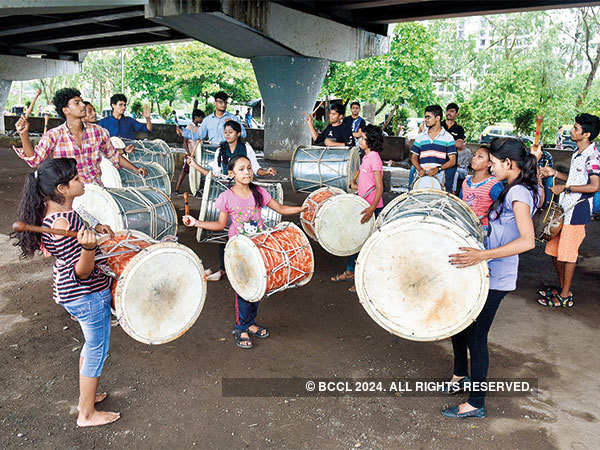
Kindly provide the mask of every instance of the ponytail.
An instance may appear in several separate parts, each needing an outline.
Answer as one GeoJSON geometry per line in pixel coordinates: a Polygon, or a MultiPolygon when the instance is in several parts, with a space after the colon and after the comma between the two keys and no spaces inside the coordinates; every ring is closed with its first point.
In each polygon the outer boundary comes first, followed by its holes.
{"type": "Polygon", "coordinates": [[[509,159],[517,164],[517,167],[521,170],[519,176],[512,182],[506,185],[498,197],[490,207],[489,214],[494,213],[497,218],[501,215],[505,198],[511,188],[517,185],[522,185],[531,191],[534,201],[534,207],[538,205],[539,197],[537,167],[537,158],[529,152],[521,140],[513,138],[495,138],[490,145],[490,154],[501,160],[509,159]]]}
{"type": "MultiPolygon", "coordinates": [[[[17,215],[18,220],[30,225],[41,226],[46,213],[46,201],[50,200],[63,204],[64,199],[55,188],[59,185],[68,184],[77,174],[76,161],[72,158],[57,158],[44,161],[34,173],[30,173],[26,178],[19,203],[17,215]]],[[[29,232],[11,232],[10,237],[17,240],[13,245],[21,247],[21,257],[30,257],[34,255],[36,250],[39,250],[41,242],[41,234],[29,232]]]]}
{"type": "MultiPolygon", "coordinates": [[[[252,193],[255,203],[258,208],[263,208],[263,197],[256,184],[250,182],[249,187],[252,193]]],[[[243,158],[250,161],[246,156],[240,156],[236,156],[229,160],[227,167],[227,171],[233,171],[236,163],[239,159],[243,158]]]]}

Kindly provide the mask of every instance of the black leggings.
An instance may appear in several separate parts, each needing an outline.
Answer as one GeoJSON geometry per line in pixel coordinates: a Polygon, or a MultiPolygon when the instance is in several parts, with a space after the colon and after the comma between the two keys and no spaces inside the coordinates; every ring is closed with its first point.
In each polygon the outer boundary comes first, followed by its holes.
{"type": "MultiPolygon", "coordinates": [[[[461,332],[452,337],[452,341],[454,353],[454,375],[459,376],[464,376],[468,375],[468,371],[467,348],[468,348],[471,356],[471,380],[474,382],[482,382],[486,380],[489,364],[488,339],[488,334],[493,320],[500,304],[508,291],[490,290],[485,304],[481,312],[473,324],[461,332]]],[[[484,406],[485,400],[485,391],[480,391],[476,392],[471,390],[469,396],[469,404],[476,408],[480,408],[484,406]]]]}
{"type": "Polygon", "coordinates": [[[226,244],[220,244],[222,243],[218,244],[219,262],[219,270],[225,271],[224,258],[226,244]]]}

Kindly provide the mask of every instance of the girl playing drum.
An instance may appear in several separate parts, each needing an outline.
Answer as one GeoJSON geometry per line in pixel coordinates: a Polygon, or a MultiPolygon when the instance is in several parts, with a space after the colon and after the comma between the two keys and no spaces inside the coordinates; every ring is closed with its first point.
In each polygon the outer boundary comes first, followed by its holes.
{"type": "MultiPolygon", "coordinates": [[[[85,338],[79,362],[80,382],[79,412],[77,422],[80,427],[104,425],[119,420],[120,413],[95,410],[95,405],[106,398],[106,393],[96,393],[99,379],[108,351],[110,336],[111,279],[95,265],[95,256],[100,253],[94,231],[86,228],[82,219],[72,208],[73,198],[84,194],[84,185],[77,172],[77,161],[72,158],[45,159],[36,172],[27,176],[19,206],[19,220],[29,224],[77,232],[77,238],[57,235],[26,232],[15,233],[24,257],[31,257],[42,246],[56,258],[53,273],[53,296],[55,301],[67,310],[79,323],[85,338]]],[[[97,232],[113,234],[109,226],[98,224],[95,228],[97,232]]]]}
{"type": "MultiPolygon", "coordinates": [[[[485,250],[470,248],[460,248],[465,252],[450,255],[450,263],[458,267],[469,267],[487,259],[490,272],[489,293],[483,309],[473,324],[452,338],[454,354],[454,373],[448,388],[443,392],[453,394],[463,390],[468,382],[482,382],[486,380],[489,364],[487,338],[491,325],[500,303],[507,293],[516,288],[518,264],[518,255],[534,248],[535,243],[532,217],[536,209],[543,201],[543,192],[538,185],[537,166],[536,158],[530,154],[520,140],[512,138],[497,138],[490,143],[490,154],[492,171],[497,179],[506,183],[501,193],[491,206],[489,214],[489,229],[485,250]],[[471,356],[471,377],[468,376],[467,348],[471,356]]],[[[470,389],[468,401],[441,411],[443,415],[450,418],[485,417],[485,391],[470,389]]]]}
{"type": "MultiPolygon", "coordinates": [[[[251,234],[264,230],[264,226],[261,214],[261,208],[266,206],[283,215],[289,215],[298,214],[308,208],[281,205],[263,188],[252,183],[253,177],[252,165],[249,158],[245,156],[236,156],[228,161],[227,168],[229,176],[234,178],[235,184],[228,190],[219,195],[215,207],[220,211],[219,220],[215,222],[208,222],[200,221],[189,215],[183,216],[183,223],[187,226],[193,226],[215,231],[226,229],[228,218],[231,217],[231,223],[228,233],[229,239],[240,233],[251,234]]],[[[235,294],[235,327],[233,331],[236,345],[241,348],[248,349],[253,347],[250,335],[263,339],[268,337],[269,333],[267,329],[256,324],[255,319],[257,314],[258,302],[249,302],[235,294]]]]}

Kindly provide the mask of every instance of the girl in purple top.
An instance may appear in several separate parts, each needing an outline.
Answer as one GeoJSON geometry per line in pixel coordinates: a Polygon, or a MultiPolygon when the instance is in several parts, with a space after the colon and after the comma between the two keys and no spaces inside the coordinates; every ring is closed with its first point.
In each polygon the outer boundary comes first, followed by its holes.
{"type": "MultiPolygon", "coordinates": [[[[231,224],[228,231],[229,238],[239,234],[252,234],[265,230],[261,214],[261,209],[266,206],[283,215],[289,215],[298,214],[308,208],[282,205],[272,198],[266,190],[252,183],[253,179],[253,173],[250,160],[245,156],[236,156],[229,160],[227,167],[229,176],[234,178],[235,185],[221,194],[217,199],[215,206],[220,212],[218,221],[214,222],[200,221],[189,215],[183,216],[183,223],[187,226],[194,226],[209,230],[218,231],[225,229],[229,218],[231,218],[231,224]]],[[[233,331],[236,345],[241,348],[248,349],[253,347],[250,335],[263,339],[268,337],[269,333],[267,329],[256,324],[255,319],[257,314],[258,302],[248,302],[236,294],[235,299],[235,327],[233,331]]]]}
{"type": "MultiPolygon", "coordinates": [[[[485,250],[470,248],[461,248],[464,253],[450,255],[450,263],[458,267],[467,267],[488,260],[490,275],[490,290],[485,304],[480,314],[473,324],[452,338],[454,354],[454,373],[448,388],[444,389],[444,393],[453,394],[464,390],[466,383],[482,382],[486,380],[489,363],[487,336],[500,303],[507,293],[516,287],[519,254],[535,248],[534,227],[532,217],[543,193],[539,188],[537,172],[537,161],[520,140],[512,138],[497,138],[490,143],[490,154],[492,172],[498,180],[506,183],[505,187],[490,208],[488,237],[486,241],[485,250]],[[467,348],[471,356],[471,377],[468,376],[467,348]]],[[[443,415],[450,418],[485,417],[485,392],[470,389],[468,402],[442,410],[443,415]]]]}

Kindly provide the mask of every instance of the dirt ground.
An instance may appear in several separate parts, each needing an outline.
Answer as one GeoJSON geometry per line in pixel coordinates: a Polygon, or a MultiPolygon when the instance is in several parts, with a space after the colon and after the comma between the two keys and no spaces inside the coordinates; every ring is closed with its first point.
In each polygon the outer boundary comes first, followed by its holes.
{"type": "MultiPolygon", "coordinates": [[[[343,268],[344,260],[327,254],[314,243],[316,274],[307,286],[274,295],[260,304],[259,323],[269,326],[272,336],[249,351],[234,348],[231,332],[234,312],[233,292],[226,280],[209,284],[204,310],[196,323],[181,339],[154,348],[134,341],[119,328],[113,328],[110,352],[100,386],[110,394],[101,409],[121,411],[122,418],[114,425],[93,429],[76,428],[77,364],[82,338],[80,328],[51,298],[51,260],[39,257],[27,262],[21,262],[6,237],[15,218],[17,200],[27,168],[9,149],[0,148],[0,196],[1,200],[0,241],[0,447],[63,448],[332,448],[541,448],[589,449],[600,448],[598,326],[600,319],[598,296],[600,268],[600,223],[590,225],[575,278],[576,307],[571,310],[548,310],[535,305],[535,289],[543,282],[554,282],[550,261],[538,247],[522,257],[518,290],[505,298],[490,333],[491,378],[531,377],[540,380],[537,395],[517,398],[489,398],[487,403],[488,417],[482,420],[454,421],[442,418],[439,409],[463,399],[434,397],[308,398],[233,398],[221,396],[222,377],[343,377],[448,378],[453,367],[450,341],[420,343],[403,340],[383,330],[365,313],[356,296],[345,291],[348,285],[329,283],[329,276],[343,268]]],[[[197,244],[192,232],[181,226],[178,240],[196,251],[207,268],[217,264],[216,246],[197,244]]],[[[299,204],[304,196],[291,194],[286,184],[286,204],[299,204]]],[[[278,164],[281,179],[290,177],[284,164],[278,164]]],[[[193,198],[192,211],[197,214],[201,200],[193,198]]],[[[174,198],[180,213],[183,207],[182,197],[174,198]]]]}

